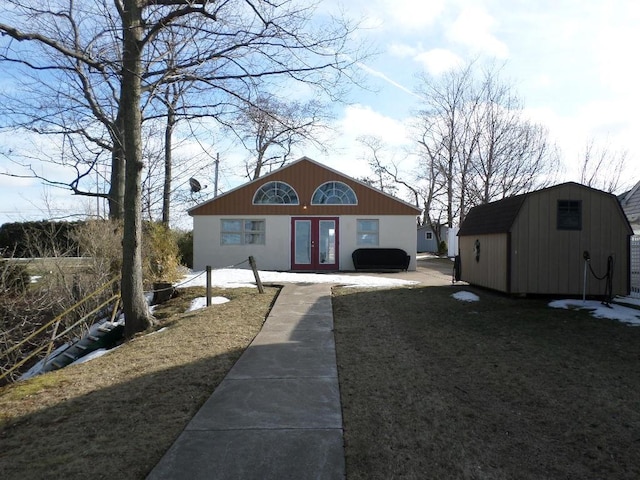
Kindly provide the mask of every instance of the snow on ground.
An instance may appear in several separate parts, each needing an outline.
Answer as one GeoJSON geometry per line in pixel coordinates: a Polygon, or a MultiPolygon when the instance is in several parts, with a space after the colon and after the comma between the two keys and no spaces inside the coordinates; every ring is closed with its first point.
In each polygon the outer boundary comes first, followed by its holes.
{"type": "MultiPolygon", "coordinates": [[[[206,297],[198,297],[193,299],[189,309],[187,310],[188,312],[192,311],[206,307],[206,297]]],[[[222,297],[211,297],[211,304],[220,304],[224,303],[229,302],[229,299],[222,297]]]]}
{"type": "MultiPolygon", "coordinates": [[[[571,309],[569,308],[584,309],[590,311],[591,315],[597,318],[603,318],[617,320],[635,326],[640,326],[640,310],[616,304],[610,304],[610,306],[603,305],[600,301],[590,300],[583,301],[579,299],[566,299],[553,301],[549,303],[550,307],[554,308],[571,309]]],[[[623,301],[627,301],[626,297],[623,301]]]]}
{"type": "Polygon", "coordinates": [[[454,298],[461,301],[472,302],[474,302],[479,301],[479,297],[475,294],[471,292],[465,291],[460,291],[450,295],[454,298]]]}
{"type": "MultiPolygon", "coordinates": [[[[264,283],[328,283],[353,287],[361,286],[368,287],[378,287],[397,286],[417,284],[418,282],[379,276],[332,274],[300,273],[265,271],[259,271],[260,280],[264,283]]],[[[212,271],[212,286],[228,288],[255,287],[255,279],[252,271],[245,269],[218,269],[212,271]]],[[[179,287],[206,286],[206,272],[193,272],[185,277],[185,280],[174,286],[179,287]]]]}

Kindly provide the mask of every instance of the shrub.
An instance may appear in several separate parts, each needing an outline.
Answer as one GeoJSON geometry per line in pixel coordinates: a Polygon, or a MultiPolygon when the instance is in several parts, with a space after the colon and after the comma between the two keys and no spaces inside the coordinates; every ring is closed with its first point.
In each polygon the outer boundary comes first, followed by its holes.
{"type": "Polygon", "coordinates": [[[0,292],[12,294],[19,294],[25,292],[30,282],[30,276],[25,265],[14,263],[9,260],[0,261],[0,292]]]}
{"type": "Polygon", "coordinates": [[[438,253],[439,255],[443,255],[447,254],[448,250],[448,247],[446,241],[442,240],[443,241],[440,241],[438,248],[438,253]]]}
{"type": "Polygon", "coordinates": [[[142,248],[143,258],[143,276],[145,283],[149,284],[161,281],[173,281],[179,278],[180,272],[179,251],[175,236],[167,226],[158,222],[145,222],[143,229],[143,244],[142,248]]]}
{"type": "Polygon", "coordinates": [[[180,259],[180,263],[185,266],[189,268],[193,268],[193,231],[186,232],[177,230],[174,233],[179,251],[180,259]]]}

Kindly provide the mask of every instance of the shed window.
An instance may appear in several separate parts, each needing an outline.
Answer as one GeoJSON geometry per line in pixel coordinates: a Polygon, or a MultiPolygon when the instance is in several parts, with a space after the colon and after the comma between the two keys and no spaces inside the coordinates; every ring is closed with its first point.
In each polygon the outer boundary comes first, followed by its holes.
{"type": "Polygon", "coordinates": [[[582,230],[581,200],[558,200],[557,215],[557,230],[582,230]]]}
{"type": "Polygon", "coordinates": [[[223,219],[221,222],[221,245],[257,245],[265,245],[265,220],[235,219],[223,219]]]}
{"type": "Polygon", "coordinates": [[[379,243],[379,221],[376,219],[357,219],[357,245],[362,246],[377,246],[379,243]]]}
{"type": "Polygon", "coordinates": [[[278,181],[273,181],[264,184],[254,193],[253,204],[291,204],[295,205],[299,204],[298,196],[295,190],[291,186],[286,183],[278,181]]]}
{"type": "Polygon", "coordinates": [[[319,186],[315,191],[312,197],[311,203],[315,205],[332,204],[354,205],[357,204],[357,198],[355,193],[352,188],[344,183],[335,181],[333,182],[327,182],[319,186]]]}
{"type": "Polygon", "coordinates": [[[425,240],[432,240],[433,236],[433,232],[425,232],[425,240]]]}

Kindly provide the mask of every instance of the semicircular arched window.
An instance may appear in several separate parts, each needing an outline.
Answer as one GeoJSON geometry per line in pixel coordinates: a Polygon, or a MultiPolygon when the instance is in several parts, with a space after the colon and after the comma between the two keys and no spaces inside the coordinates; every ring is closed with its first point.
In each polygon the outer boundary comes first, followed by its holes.
{"type": "Polygon", "coordinates": [[[357,204],[357,198],[353,189],[343,182],[335,181],[324,183],[317,188],[312,197],[311,203],[315,205],[332,204],[355,205],[357,204]]]}
{"type": "Polygon", "coordinates": [[[295,190],[291,186],[286,183],[278,181],[272,181],[262,185],[254,194],[253,204],[291,204],[295,205],[299,204],[298,196],[295,190]]]}

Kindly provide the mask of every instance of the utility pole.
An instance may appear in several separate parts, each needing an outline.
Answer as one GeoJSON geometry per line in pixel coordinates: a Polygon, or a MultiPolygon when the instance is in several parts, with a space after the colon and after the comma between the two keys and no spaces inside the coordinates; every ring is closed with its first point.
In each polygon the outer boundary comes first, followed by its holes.
{"type": "Polygon", "coordinates": [[[216,155],[216,159],[214,163],[215,168],[214,171],[214,198],[217,197],[218,189],[218,182],[219,162],[219,151],[216,155]]]}

